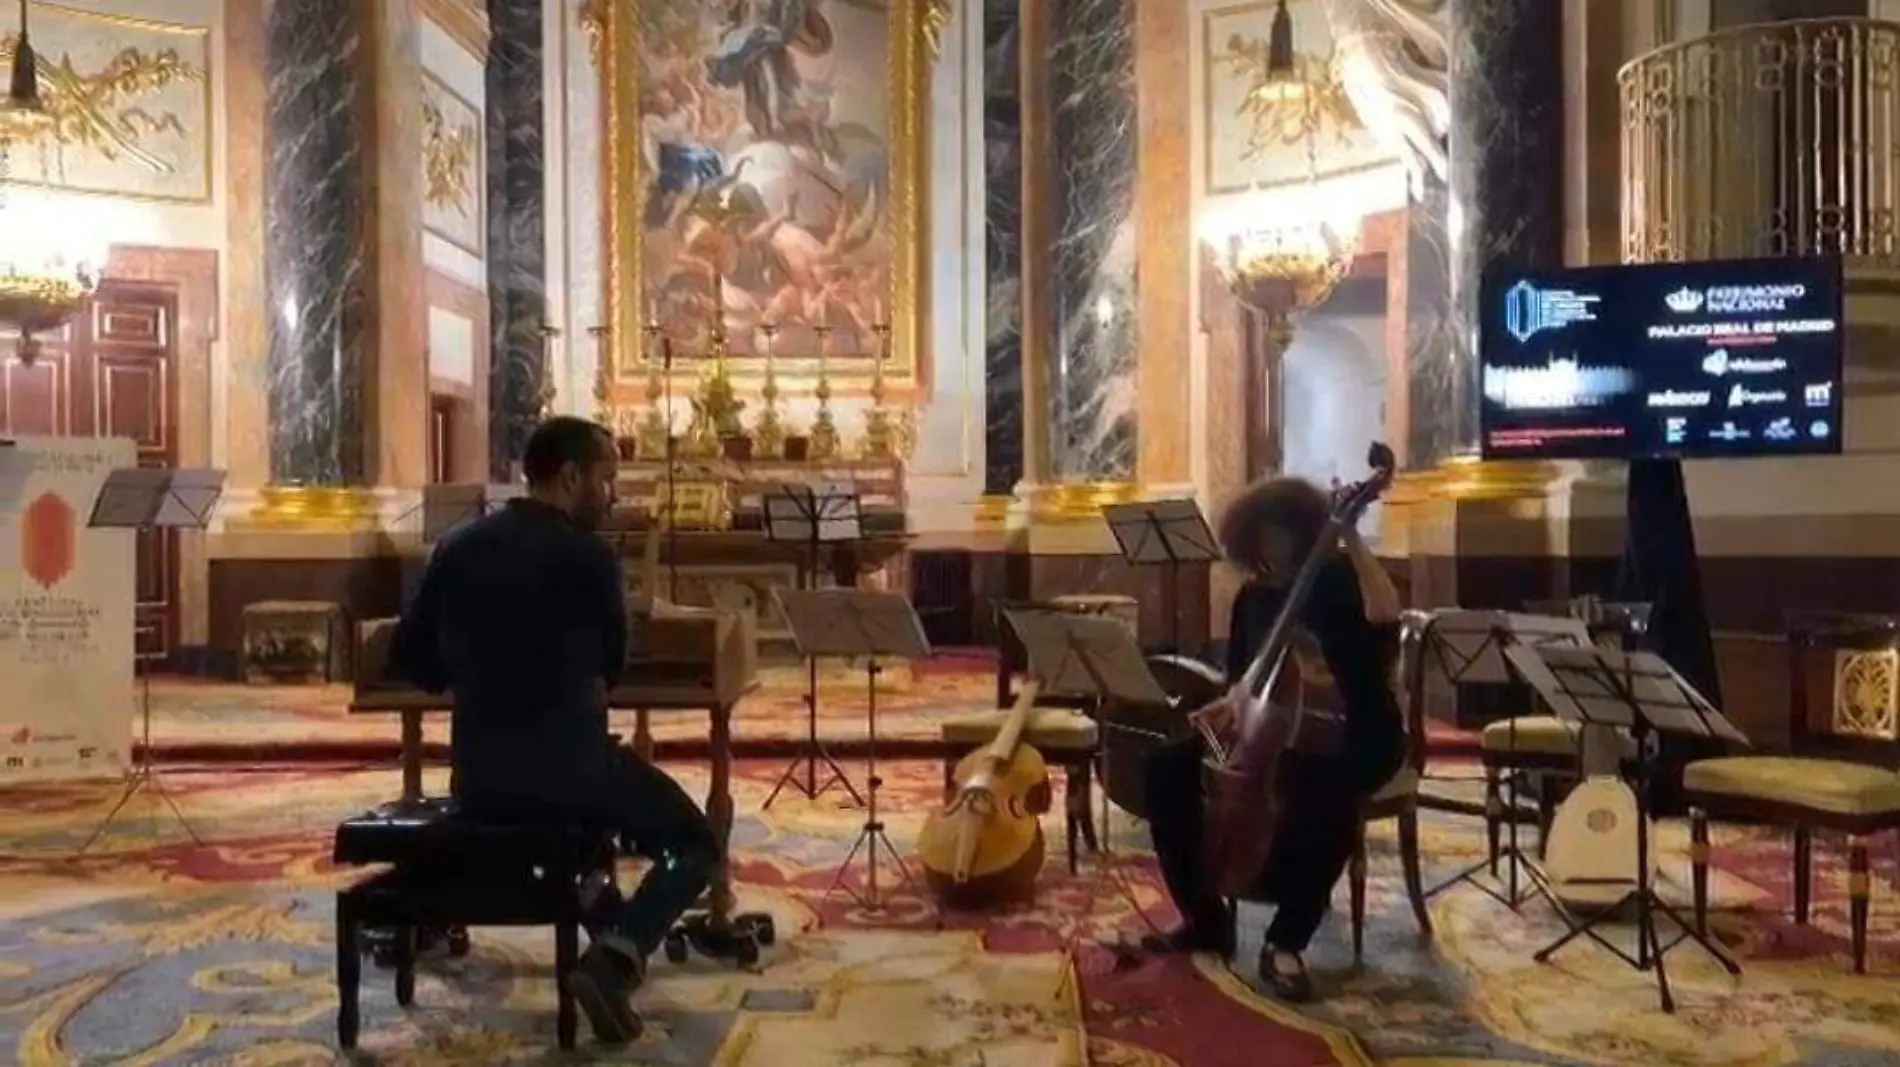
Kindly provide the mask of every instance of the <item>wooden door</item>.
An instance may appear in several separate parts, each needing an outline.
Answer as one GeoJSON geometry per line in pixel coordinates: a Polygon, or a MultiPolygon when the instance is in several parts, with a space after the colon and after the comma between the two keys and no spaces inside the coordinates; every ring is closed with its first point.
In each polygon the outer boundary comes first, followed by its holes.
{"type": "MultiPolygon", "coordinates": [[[[16,341],[0,337],[0,436],[113,436],[133,439],[140,466],[176,466],[175,328],[176,302],[173,292],[157,286],[107,281],[61,334],[44,336],[41,354],[31,367],[18,362],[16,341]]],[[[150,531],[137,534],[136,617],[139,656],[148,661],[169,657],[176,645],[178,629],[178,556],[176,535],[171,531],[150,531]]]]}

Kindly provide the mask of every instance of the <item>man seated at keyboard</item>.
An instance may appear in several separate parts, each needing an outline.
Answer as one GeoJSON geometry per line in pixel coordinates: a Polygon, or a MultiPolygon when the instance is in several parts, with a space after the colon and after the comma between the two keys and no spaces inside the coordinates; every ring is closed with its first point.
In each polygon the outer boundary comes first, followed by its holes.
{"type": "Polygon", "coordinates": [[[642,1024],[628,1001],[644,976],[647,958],[707,887],[720,859],[715,834],[696,804],[669,775],[615,744],[609,733],[606,697],[626,663],[627,611],[620,561],[597,530],[613,509],[617,465],[614,442],[604,427],[578,418],[556,417],[536,428],[522,458],[529,493],[458,530],[438,546],[393,639],[391,659],[393,671],[430,692],[452,691],[452,789],[463,812],[478,820],[567,822],[611,827],[653,864],[638,889],[578,962],[572,990],[601,1041],[624,1044],[638,1036],[642,1024]]]}

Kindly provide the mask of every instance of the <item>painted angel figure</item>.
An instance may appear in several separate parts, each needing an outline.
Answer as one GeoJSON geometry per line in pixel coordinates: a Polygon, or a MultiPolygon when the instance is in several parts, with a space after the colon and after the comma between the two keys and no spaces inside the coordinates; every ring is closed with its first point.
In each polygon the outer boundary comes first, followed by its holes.
{"type": "Polygon", "coordinates": [[[1450,0],[1325,0],[1325,9],[1336,49],[1334,61],[1339,80],[1365,128],[1404,164],[1415,197],[1428,177],[1449,180],[1448,138],[1450,125],[1449,55],[1443,22],[1450,0]]]}
{"type": "Polygon", "coordinates": [[[720,37],[706,61],[708,79],[713,85],[740,89],[748,122],[758,138],[772,137],[794,116],[801,89],[801,78],[791,52],[795,49],[813,56],[828,54],[834,43],[833,29],[815,0],[729,0],[720,37]]]}

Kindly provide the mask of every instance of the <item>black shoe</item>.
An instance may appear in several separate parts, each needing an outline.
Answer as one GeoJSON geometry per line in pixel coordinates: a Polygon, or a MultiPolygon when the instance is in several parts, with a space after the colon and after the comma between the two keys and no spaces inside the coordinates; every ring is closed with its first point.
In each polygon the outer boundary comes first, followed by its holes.
{"type": "Polygon", "coordinates": [[[1231,954],[1230,937],[1224,932],[1208,932],[1205,927],[1191,923],[1180,926],[1166,933],[1151,933],[1141,937],[1140,946],[1145,953],[1160,955],[1190,954],[1200,952],[1209,952],[1225,956],[1231,954]]]}
{"type": "Polygon", "coordinates": [[[643,961],[616,950],[603,941],[591,945],[582,955],[570,979],[570,989],[578,1004],[587,1017],[597,1039],[604,1044],[623,1045],[638,1039],[643,1029],[642,1020],[629,1003],[644,975],[643,961]]]}
{"type": "Polygon", "coordinates": [[[1314,990],[1304,964],[1298,954],[1281,951],[1269,946],[1262,948],[1258,963],[1260,978],[1278,1000],[1288,1003],[1305,1003],[1313,1000],[1314,990]]]}

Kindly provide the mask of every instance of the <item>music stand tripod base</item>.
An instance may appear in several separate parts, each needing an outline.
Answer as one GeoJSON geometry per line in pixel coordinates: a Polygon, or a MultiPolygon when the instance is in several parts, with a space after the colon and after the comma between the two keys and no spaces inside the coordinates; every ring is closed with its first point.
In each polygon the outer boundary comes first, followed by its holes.
{"type": "MultiPolygon", "coordinates": [[[[800,544],[806,551],[804,591],[817,590],[822,547],[829,543],[847,543],[862,540],[861,504],[855,492],[828,487],[789,486],[763,497],[767,540],[800,544]]],[[[807,656],[807,734],[761,806],[768,811],[787,787],[813,802],[835,787],[842,787],[851,807],[865,807],[866,799],[821,740],[818,731],[819,695],[819,673],[817,657],[807,656]]]]}
{"type": "Polygon", "coordinates": [[[1611,908],[1580,918],[1553,897],[1557,914],[1569,929],[1532,957],[1541,964],[1578,938],[1587,938],[1637,971],[1654,971],[1661,1010],[1672,1013],[1675,1007],[1665,962],[1668,953],[1685,942],[1695,942],[1733,976],[1740,976],[1741,966],[1655,891],[1650,801],[1655,759],[1653,740],[1659,733],[1677,733],[1746,744],[1746,738],[1666,663],[1651,652],[1630,653],[1598,648],[1514,648],[1506,651],[1513,665],[1561,718],[1587,726],[1627,728],[1636,747],[1634,794],[1637,823],[1636,883],[1611,908]],[[1637,944],[1633,954],[1610,941],[1597,928],[1633,904],[1636,912],[1637,944]],[[1681,933],[1665,945],[1655,929],[1658,914],[1674,923],[1681,933]]]}
{"type": "MultiPolygon", "coordinates": [[[[171,529],[205,530],[226,481],[224,471],[205,469],[122,468],[109,472],[92,507],[88,528],[152,531],[171,529]]],[[[83,856],[102,840],[107,829],[116,821],[135,796],[147,789],[155,792],[196,846],[205,843],[185,815],[157,767],[151,732],[151,663],[134,652],[139,678],[141,735],[118,800],[76,853],[83,856]]]]}
{"type": "Polygon", "coordinates": [[[881,912],[888,902],[881,882],[880,856],[894,864],[901,887],[912,888],[916,884],[902,855],[889,837],[877,805],[882,785],[877,766],[877,696],[883,659],[927,659],[931,650],[913,606],[901,595],[879,591],[835,588],[799,591],[775,590],[802,656],[862,657],[865,663],[867,735],[865,820],[825,895],[827,902],[841,891],[852,898],[863,912],[881,912]],[[866,873],[863,886],[853,885],[849,875],[862,854],[866,873]]]}
{"type": "MultiPolygon", "coordinates": [[[[1083,616],[1043,606],[1005,608],[1003,616],[1025,651],[1030,673],[1045,694],[1095,700],[1098,725],[1105,720],[1100,710],[1112,702],[1166,708],[1168,696],[1153,676],[1132,634],[1120,621],[1099,616],[1083,616]]],[[[1109,792],[1105,788],[1101,795],[1103,844],[1084,900],[1063,943],[1065,963],[1057,991],[1060,996],[1078,976],[1080,946],[1102,900],[1116,890],[1153,933],[1160,934],[1128,878],[1114,847],[1109,792]]],[[[1106,782],[1106,727],[1099,726],[1094,759],[1102,781],[1106,782]]],[[[1128,953],[1124,945],[1105,945],[1121,959],[1128,953]]]]}

